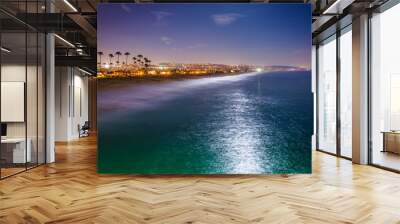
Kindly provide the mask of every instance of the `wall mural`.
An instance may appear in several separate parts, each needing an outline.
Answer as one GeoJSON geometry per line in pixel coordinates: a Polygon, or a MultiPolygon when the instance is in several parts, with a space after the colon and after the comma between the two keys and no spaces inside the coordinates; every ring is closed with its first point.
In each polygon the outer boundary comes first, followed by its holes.
{"type": "Polygon", "coordinates": [[[311,7],[305,4],[100,4],[98,14],[98,173],[163,174],[290,174],[311,172],[311,138],[313,130],[313,99],[311,89],[311,7]]]}

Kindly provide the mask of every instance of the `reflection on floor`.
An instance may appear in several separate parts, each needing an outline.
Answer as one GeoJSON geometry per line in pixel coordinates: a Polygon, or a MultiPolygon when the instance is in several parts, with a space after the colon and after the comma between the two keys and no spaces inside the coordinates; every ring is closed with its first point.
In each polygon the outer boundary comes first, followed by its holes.
{"type": "Polygon", "coordinates": [[[96,173],[96,138],[90,137],[66,144],[56,144],[56,163],[42,166],[0,181],[0,223],[234,223],[399,223],[400,217],[400,191],[400,175],[395,173],[369,166],[356,165],[347,160],[342,159],[319,152],[313,152],[313,175],[305,175],[160,175],[156,176],[134,175],[100,175],[96,173]]]}
{"type": "Polygon", "coordinates": [[[398,154],[393,153],[389,152],[382,152],[377,150],[376,152],[375,150],[372,159],[373,157],[373,163],[378,165],[386,167],[400,171],[400,155],[398,154]]]}
{"type": "Polygon", "coordinates": [[[18,168],[1,168],[1,177],[3,178],[17,173],[25,170],[25,166],[24,168],[16,167],[18,168]]]}
{"type": "Polygon", "coordinates": [[[35,163],[27,163],[29,164],[24,164],[12,165],[14,164],[5,165],[3,164],[4,168],[3,166],[0,171],[1,173],[1,178],[3,178],[19,173],[31,168],[35,167],[38,165],[35,163]]]}

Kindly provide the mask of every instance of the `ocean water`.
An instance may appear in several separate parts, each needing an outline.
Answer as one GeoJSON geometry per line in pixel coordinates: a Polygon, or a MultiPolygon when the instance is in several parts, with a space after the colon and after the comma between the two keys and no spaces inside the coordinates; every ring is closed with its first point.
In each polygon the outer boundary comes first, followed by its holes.
{"type": "Polygon", "coordinates": [[[311,89],[311,72],[274,72],[272,73],[250,73],[241,75],[157,82],[153,81],[140,82],[133,80],[100,80],[98,96],[98,173],[166,174],[254,174],[311,173],[311,139],[313,124],[313,105],[311,89]]]}

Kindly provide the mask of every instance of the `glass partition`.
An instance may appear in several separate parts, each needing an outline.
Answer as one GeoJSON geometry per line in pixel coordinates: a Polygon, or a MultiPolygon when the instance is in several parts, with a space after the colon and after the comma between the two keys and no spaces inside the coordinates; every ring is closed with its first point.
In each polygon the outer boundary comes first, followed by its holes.
{"type": "Polygon", "coordinates": [[[1,172],[2,178],[26,170],[26,162],[30,162],[31,154],[30,145],[26,140],[27,127],[26,122],[26,77],[27,73],[26,60],[27,56],[26,47],[26,32],[4,33],[1,34],[1,45],[2,49],[1,66],[1,117],[2,134],[1,139],[1,172]]]}
{"type": "Polygon", "coordinates": [[[37,155],[38,143],[37,139],[38,125],[38,110],[37,106],[38,104],[37,99],[38,87],[37,89],[38,79],[38,68],[37,64],[38,60],[38,51],[37,47],[38,37],[37,33],[33,32],[28,32],[27,35],[27,73],[27,96],[26,100],[27,108],[26,106],[27,116],[27,141],[30,153],[29,154],[30,157],[26,167],[30,168],[37,165],[37,161],[38,153],[37,155]]]}
{"type": "Polygon", "coordinates": [[[351,26],[341,31],[340,42],[340,102],[340,151],[341,155],[348,158],[352,158],[352,37],[351,26]]]}
{"type": "MultiPolygon", "coordinates": [[[[1,140],[0,149],[0,179],[12,175],[27,170],[45,162],[45,60],[46,56],[45,51],[45,35],[39,31],[25,23],[1,12],[0,13],[0,45],[1,49],[0,66],[0,90],[1,94],[0,101],[1,140]]],[[[19,13],[27,12],[32,13],[43,11],[42,6],[44,1],[19,1],[17,5],[14,1],[10,3],[1,2],[0,7],[6,6],[9,9],[14,9],[19,13]]]]}
{"type": "Polygon", "coordinates": [[[44,164],[46,159],[45,142],[45,123],[46,125],[45,116],[45,109],[46,89],[45,91],[46,86],[45,81],[46,81],[45,76],[46,55],[45,48],[46,43],[45,34],[41,33],[38,33],[38,41],[37,46],[38,50],[37,79],[37,162],[40,166],[40,164],[44,164]]]}
{"type": "Polygon", "coordinates": [[[398,31],[398,21],[400,21],[400,4],[399,4],[379,14],[374,15],[371,20],[372,59],[371,86],[371,96],[370,100],[371,108],[370,114],[371,126],[370,135],[372,143],[371,154],[371,161],[373,164],[396,170],[400,170],[400,65],[399,61],[400,43],[400,34],[398,31]]]}
{"type": "Polygon", "coordinates": [[[336,36],[333,36],[319,45],[318,50],[318,122],[318,149],[324,151],[332,153],[336,153],[336,83],[337,76],[336,69],[336,36]]]}

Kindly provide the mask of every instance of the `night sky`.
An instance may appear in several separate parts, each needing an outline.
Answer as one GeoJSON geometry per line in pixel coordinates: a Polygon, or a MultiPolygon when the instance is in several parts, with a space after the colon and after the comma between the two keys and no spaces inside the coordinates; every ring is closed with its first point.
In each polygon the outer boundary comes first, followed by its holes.
{"type": "Polygon", "coordinates": [[[107,54],[119,51],[123,53],[127,51],[133,55],[142,54],[152,60],[153,64],[164,62],[195,63],[218,63],[235,65],[239,64],[258,65],[276,65],[299,66],[310,68],[311,48],[311,10],[310,5],[302,4],[100,4],[98,10],[98,51],[104,52],[103,62],[108,61],[107,54]]]}

